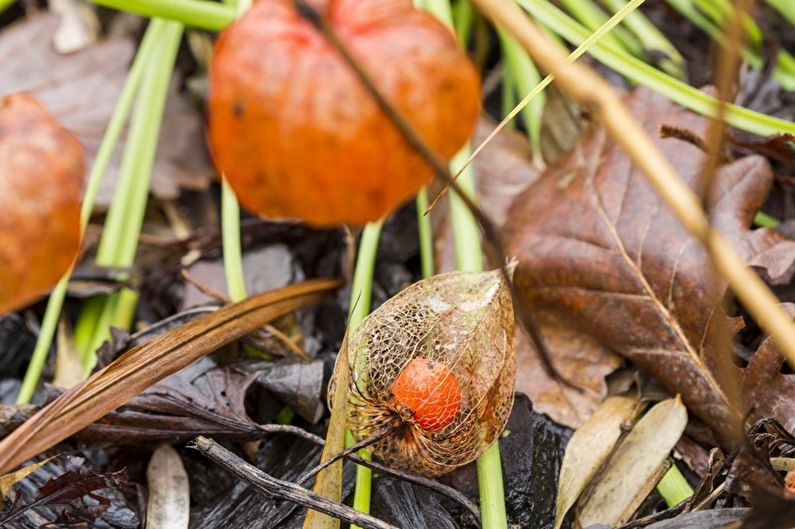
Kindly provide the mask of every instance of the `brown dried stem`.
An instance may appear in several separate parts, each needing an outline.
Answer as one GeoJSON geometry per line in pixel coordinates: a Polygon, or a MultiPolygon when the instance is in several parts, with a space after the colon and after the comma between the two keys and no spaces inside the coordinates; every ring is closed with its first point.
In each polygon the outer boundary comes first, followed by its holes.
{"type": "Polygon", "coordinates": [[[621,146],[687,230],[705,246],[713,257],[717,270],[762,328],[770,334],[785,354],[790,365],[795,367],[795,325],[787,314],[779,305],[779,301],[758,275],[747,266],[724,237],[712,229],[697,196],[685,183],[630,112],[617,92],[605,81],[584,64],[567,62],[565,53],[540,33],[527,16],[514,2],[507,0],[472,0],[480,11],[511,34],[543,69],[554,75],[562,89],[603,123],[611,137],[621,146]]]}
{"type": "Polygon", "coordinates": [[[308,490],[294,483],[277,479],[263,472],[209,439],[199,435],[189,447],[196,449],[211,460],[247,483],[256,491],[266,497],[289,501],[367,529],[399,529],[394,526],[366,514],[361,513],[346,505],[329,499],[308,490]]]}

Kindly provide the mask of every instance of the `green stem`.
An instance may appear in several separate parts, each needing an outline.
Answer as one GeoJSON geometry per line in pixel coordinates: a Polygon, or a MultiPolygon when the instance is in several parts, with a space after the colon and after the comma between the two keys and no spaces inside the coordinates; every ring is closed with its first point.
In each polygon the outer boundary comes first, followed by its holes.
{"type": "Polygon", "coordinates": [[[769,5],[779,12],[790,24],[795,26],[795,3],[792,2],[792,0],[766,0],[767,4],[769,5]]]}
{"type": "Polygon", "coordinates": [[[240,233],[240,208],[233,191],[227,181],[223,178],[222,183],[221,209],[222,221],[222,238],[224,269],[229,297],[233,301],[240,301],[246,298],[246,290],[245,286],[240,233]]]}
{"type": "Polygon", "coordinates": [[[210,1],[192,0],[89,0],[99,5],[129,12],[148,17],[158,17],[178,21],[185,25],[215,31],[220,30],[232,23],[236,16],[235,8],[225,4],[210,1]]]}
{"type": "Polygon", "coordinates": [[[433,237],[430,213],[426,214],[428,207],[428,201],[427,188],[423,187],[417,195],[416,200],[419,244],[422,276],[425,278],[432,276],[434,272],[433,237]]]}
{"type": "Polygon", "coordinates": [[[12,5],[13,5],[16,0],[0,0],[0,13],[2,13],[6,10],[12,5]]]}
{"type": "MultiPolygon", "coordinates": [[[[81,233],[84,232],[92,213],[96,195],[108,167],[131,108],[145,71],[158,42],[162,36],[165,22],[161,20],[155,20],[149,26],[142,40],[113,114],[105,132],[88,179],[88,183],[81,207],[81,233]]],[[[37,385],[51,345],[66,295],[72,268],[70,267],[50,295],[32,357],[25,374],[16,402],[22,404],[30,401],[37,385]]]]}
{"type": "MultiPolygon", "coordinates": [[[[511,79],[510,86],[516,90],[521,95],[531,92],[533,88],[541,82],[541,76],[532,60],[511,35],[498,28],[498,35],[501,43],[506,71],[505,80],[511,79]]],[[[541,158],[541,130],[543,114],[545,103],[545,96],[542,92],[523,108],[521,114],[526,126],[532,150],[533,159],[536,166],[540,166],[544,163],[541,158]]],[[[512,105],[502,116],[509,114],[513,107],[512,105]]]]}
{"type": "Polygon", "coordinates": [[[753,224],[758,227],[769,228],[774,228],[778,227],[781,223],[781,221],[759,210],[754,217],[753,224]]]}
{"type": "Polygon", "coordinates": [[[668,507],[672,507],[691,497],[695,493],[677,466],[673,464],[664,475],[657,485],[657,490],[666,502],[668,507]]]}
{"type": "MultiPolygon", "coordinates": [[[[149,62],[144,74],[121,163],[119,182],[106,220],[102,238],[98,248],[96,262],[101,266],[129,268],[133,265],[143,222],[151,177],[158,143],[162,118],[174,63],[184,27],[175,21],[164,22],[163,35],[158,43],[157,52],[149,62]]],[[[137,301],[137,295],[131,292],[125,291],[113,295],[100,297],[88,304],[78,319],[75,340],[86,372],[90,372],[96,361],[95,351],[109,336],[109,325],[128,326],[132,319],[137,301]]]]}
{"type": "MultiPolygon", "coordinates": [[[[383,224],[383,220],[367,224],[362,233],[359,246],[352,284],[348,320],[348,334],[352,333],[368,315],[370,311],[375,263],[380,235],[383,224]]],[[[369,513],[370,509],[372,470],[357,464],[353,508],[361,512],[369,513]]],[[[354,445],[354,440],[349,431],[346,430],[346,446],[354,445]]],[[[366,459],[370,459],[371,455],[368,449],[359,450],[358,455],[366,459]]],[[[360,529],[355,526],[351,526],[351,529],[360,529]]]]}
{"type": "MultiPolygon", "coordinates": [[[[563,7],[577,20],[590,30],[595,31],[607,21],[609,17],[603,10],[590,0],[560,0],[563,7]]],[[[619,47],[637,57],[644,57],[644,52],[637,39],[621,27],[617,26],[608,34],[603,37],[603,41],[607,42],[619,47]]]]}
{"type": "MultiPolygon", "coordinates": [[[[663,53],[667,57],[659,61],[660,67],[669,74],[679,79],[684,79],[684,59],[675,47],[640,10],[636,10],[626,16],[624,21],[629,30],[635,35],[647,51],[651,50],[663,53]]],[[[619,10],[626,4],[626,0],[601,0],[614,12],[619,10]]]]}
{"type": "MultiPolygon", "coordinates": [[[[711,96],[676,79],[637,59],[626,53],[597,41],[588,51],[594,57],[631,80],[649,87],[673,101],[689,109],[706,116],[714,118],[717,114],[718,102],[711,96]]],[[[570,42],[577,44],[588,38],[590,32],[546,0],[517,0],[519,4],[544,24],[570,42]]],[[[752,111],[729,103],[726,107],[725,119],[730,125],[746,131],[765,136],[784,133],[795,133],[795,123],[752,111]]]]}

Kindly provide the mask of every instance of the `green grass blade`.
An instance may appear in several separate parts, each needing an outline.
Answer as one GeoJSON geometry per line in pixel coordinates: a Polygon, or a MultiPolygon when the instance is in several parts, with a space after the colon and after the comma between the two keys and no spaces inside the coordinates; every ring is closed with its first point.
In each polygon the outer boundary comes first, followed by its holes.
{"type": "MultiPolygon", "coordinates": [[[[149,62],[143,77],[122,158],[119,182],[108,214],[97,254],[97,263],[102,266],[130,268],[133,264],[143,221],[165,104],[174,63],[184,27],[179,22],[164,22],[163,34],[157,48],[157,52],[149,62]]],[[[86,371],[90,371],[96,360],[95,352],[104,340],[109,337],[109,325],[124,325],[130,323],[138,296],[126,291],[106,297],[98,297],[99,301],[88,304],[78,319],[75,340],[86,371]]]]}
{"type": "Polygon", "coordinates": [[[417,195],[416,202],[418,229],[421,269],[422,277],[427,278],[434,274],[433,235],[430,214],[425,214],[428,207],[428,199],[427,188],[423,187],[417,195]]]}
{"type": "Polygon", "coordinates": [[[148,17],[158,17],[178,21],[185,25],[215,31],[221,30],[232,22],[236,16],[235,8],[229,5],[210,1],[196,0],[89,0],[99,5],[129,12],[148,17]]]}
{"type": "MultiPolygon", "coordinates": [[[[607,14],[591,0],[562,0],[560,2],[568,13],[586,27],[592,31],[596,31],[610,18],[607,14]]],[[[638,40],[632,35],[621,27],[617,26],[609,33],[604,36],[603,40],[621,48],[635,56],[645,58],[645,54],[638,40]]]]}
{"type": "MultiPolygon", "coordinates": [[[[598,60],[633,81],[646,86],[675,102],[689,109],[706,116],[714,118],[717,114],[718,102],[711,96],[676,79],[625,53],[605,45],[597,41],[588,52],[598,60]]],[[[589,37],[590,32],[546,0],[517,0],[519,4],[565,39],[574,44],[578,44],[589,37]]],[[[759,113],[730,103],[726,108],[726,121],[734,127],[763,136],[785,133],[795,134],[795,123],[759,113]]]]}
{"type": "MultiPolygon", "coordinates": [[[[650,50],[664,54],[668,58],[658,61],[660,67],[669,74],[679,79],[684,79],[684,59],[676,48],[639,9],[627,14],[624,20],[625,25],[638,39],[646,52],[650,50]]],[[[614,13],[626,5],[626,0],[602,0],[614,13]]]]}

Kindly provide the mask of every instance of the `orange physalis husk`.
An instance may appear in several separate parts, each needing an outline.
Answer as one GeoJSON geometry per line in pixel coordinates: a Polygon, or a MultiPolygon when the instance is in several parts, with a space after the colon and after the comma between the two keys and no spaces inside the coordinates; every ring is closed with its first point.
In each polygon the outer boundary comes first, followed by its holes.
{"type": "Polygon", "coordinates": [[[33,95],[22,93],[0,97],[0,209],[4,213],[0,217],[0,314],[32,302],[55,284],[73,262],[78,252],[81,238],[80,211],[84,173],[84,152],[78,140],[64,128],[33,95]]]}
{"type": "MultiPolygon", "coordinates": [[[[387,215],[431,180],[433,172],[374,101],[343,57],[310,22],[300,16],[291,0],[261,0],[219,37],[212,56],[208,105],[210,145],[215,163],[233,188],[241,204],[251,212],[274,218],[296,218],[320,226],[348,223],[360,225],[387,215]]],[[[409,0],[310,0],[313,7],[324,16],[341,41],[372,79],[379,90],[409,122],[435,153],[447,159],[456,153],[471,135],[480,111],[480,84],[477,71],[450,31],[427,12],[415,8],[409,0]]]]}
{"type": "Polygon", "coordinates": [[[438,275],[413,284],[379,307],[352,332],[337,362],[347,361],[351,367],[348,403],[348,427],[358,441],[391,427],[395,428],[393,432],[373,445],[373,451],[391,467],[429,475],[438,475],[475,460],[503,431],[513,403],[515,370],[514,341],[515,323],[510,291],[499,270],[481,273],[457,272],[438,275]]]}

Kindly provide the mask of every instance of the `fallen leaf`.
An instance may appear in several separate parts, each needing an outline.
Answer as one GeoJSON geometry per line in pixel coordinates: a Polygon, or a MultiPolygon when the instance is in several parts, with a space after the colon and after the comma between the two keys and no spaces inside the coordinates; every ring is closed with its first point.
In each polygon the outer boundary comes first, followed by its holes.
{"type": "Polygon", "coordinates": [[[0,314],[30,302],[53,286],[66,271],[76,257],[80,243],[80,206],[84,175],[83,152],[78,142],[52,115],[38,99],[28,94],[16,94],[0,98],[0,209],[3,213],[0,219],[0,314]]]}
{"type": "Polygon", "coordinates": [[[15,484],[51,460],[54,456],[52,456],[43,460],[27,466],[15,472],[0,476],[0,498],[5,498],[13,486],[15,484]]]}
{"type": "MultiPolygon", "coordinates": [[[[123,87],[135,49],[134,43],[127,38],[113,37],[104,39],[70,54],[59,54],[52,44],[52,37],[59,26],[59,16],[51,14],[25,18],[5,28],[0,36],[0,62],[3,66],[3,74],[0,78],[0,95],[23,91],[31,92],[43,101],[64,126],[78,137],[90,160],[94,158],[123,87]]],[[[207,158],[202,123],[197,111],[172,85],[164,116],[161,138],[153,171],[152,192],[162,199],[174,199],[179,196],[180,188],[205,189],[213,179],[214,173],[207,158]]],[[[123,135],[116,150],[116,159],[109,167],[97,196],[97,205],[102,206],[110,203],[117,178],[120,157],[124,140],[123,135]]]]}
{"type": "Polygon", "coordinates": [[[225,307],[133,348],[85,381],[64,393],[0,442],[0,472],[6,472],[87,426],[128,401],[156,382],[186,367],[199,358],[241,337],[277,317],[318,301],[339,284],[337,280],[317,279],[254,296],[235,304],[225,307]]]}
{"type": "MultiPolygon", "coordinates": [[[[593,124],[584,133],[572,151],[552,166],[515,201],[504,232],[509,254],[520,259],[515,279],[524,300],[546,327],[540,330],[548,337],[550,320],[586,336],[619,353],[662,382],[673,393],[681,394],[688,407],[715,431],[725,433],[731,422],[727,396],[717,382],[715,350],[708,334],[723,316],[722,306],[709,295],[713,279],[708,256],[701,245],[688,234],[619,147],[609,140],[603,128],[593,124]]],[[[769,281],[776,284],[789,282],[795,270],[795,242],[770,229],[748,230],[753,217],[769,191],[773,176],[769,165],[762,157],[748,156],[720,168],[708,208],[713,225],[729,239],[741,255],[769,281]]],[[[656,135],[662,124],[672,124],[702,134],[708,120],[680,108],[648,90],[638,88],[627,102],[650,134],[656,135]]],[[[705,156],[699,149],[683,141],[656,139],[657,144],[692,188],[701,193],[705,156]]],[[[760,413],[764,413],[769,403],[759,402],[760,413]]],[[[553,359],[560,353],[552,348],[553,359]]]]}
{"type": "Polygon", "coordinates": [[[639,399],[626,396],[616,396],[608,398],[572,436],[566,448],[561,467],[556,505],[554,529],[561,527],[565,516],[591,482],[593,478],[604,465],[614,450],[624,432],[625,425],[631,424],[641,407],[639,399]]]}
{"type": "Polygon", "coordinates": [[[107,473],[98,473],[82,464],[82,458],[72,458],[69,465],[61,468],[65,471],[51,478],[38,489],[33,498],[25,498],[21,493],[16,496],[10,508],[0,513],[0,527],[14,527],[30,514],[38,517],[38,527],[45,526],[49,522],[74,522],[78,520],[93,525],[96,519],[105,513],[112,505],[113,497],[100,493],[104,490],[116,490],[127,481],[126,470],[107,473]],[[44,510],[48,516],[42,516],[44,510]]]}
{"type": "Polygon", "coordinates": [[[649,525],[644,529],[728,529],[737,525],[734,525],[748,515],[749,508],[725,508],[696,512],[685,513],[669,520],[664,520],[649,525]]]}
{"type": "Polygon", "coordinates": [[[671,452],[687,425],[687,410],[678,397],[660,402],[641,418],[610,459],[583,505],[578,508],[577,519],[580,527],[588,527],[594,524],[604,524],[612,528],[627,521],[634,513],[662,476],[666,468],[665,464],[671,452]]]}
{"type": "MultiPolygon", "coordinates": [[[[517,359],[516,390],[528,394],[538,412],[547,414],[560,424],[575,428],[583,424],[604,399],[607,391],[604,377],[620,366],[620,357],[598,340],[578,332],[564,321],[556,318],[550,320],[546,339],[555,342],[555,347],[550,347],[554,364],[564,376],[581,390],[572,388],[548,376],[528,338],[522,333],[517,333],[515,346],[517,359]]],[[[482,151],[473,163],[477,194],[483,209],[499,227],[507,220],[509,208],[518,195],[539,179],[540,173],[530,162],[530,146],[523,134],[505,128],[482,151]]],[[[455,269],[452,234],[449,219],[449,209],[446,196],[433,211],[436,261],[441,272],[455,269]]],[[[478,144],[489,135],[495,126],[488,118],[481,118],[475,133],[474,144],[478,144]]],[[[544,318],[545,314],[541,313],[533,317],[544,318]]]]}
{"type": "Polygon", "coordinates": [[[147,529],[185,529],[189,526],[190,503],[190,494],[188,477],[179,454],[169,444],[162,444],[154,451],[148,465],[146,474],[149,493],[147,507],[147,529]]]}

